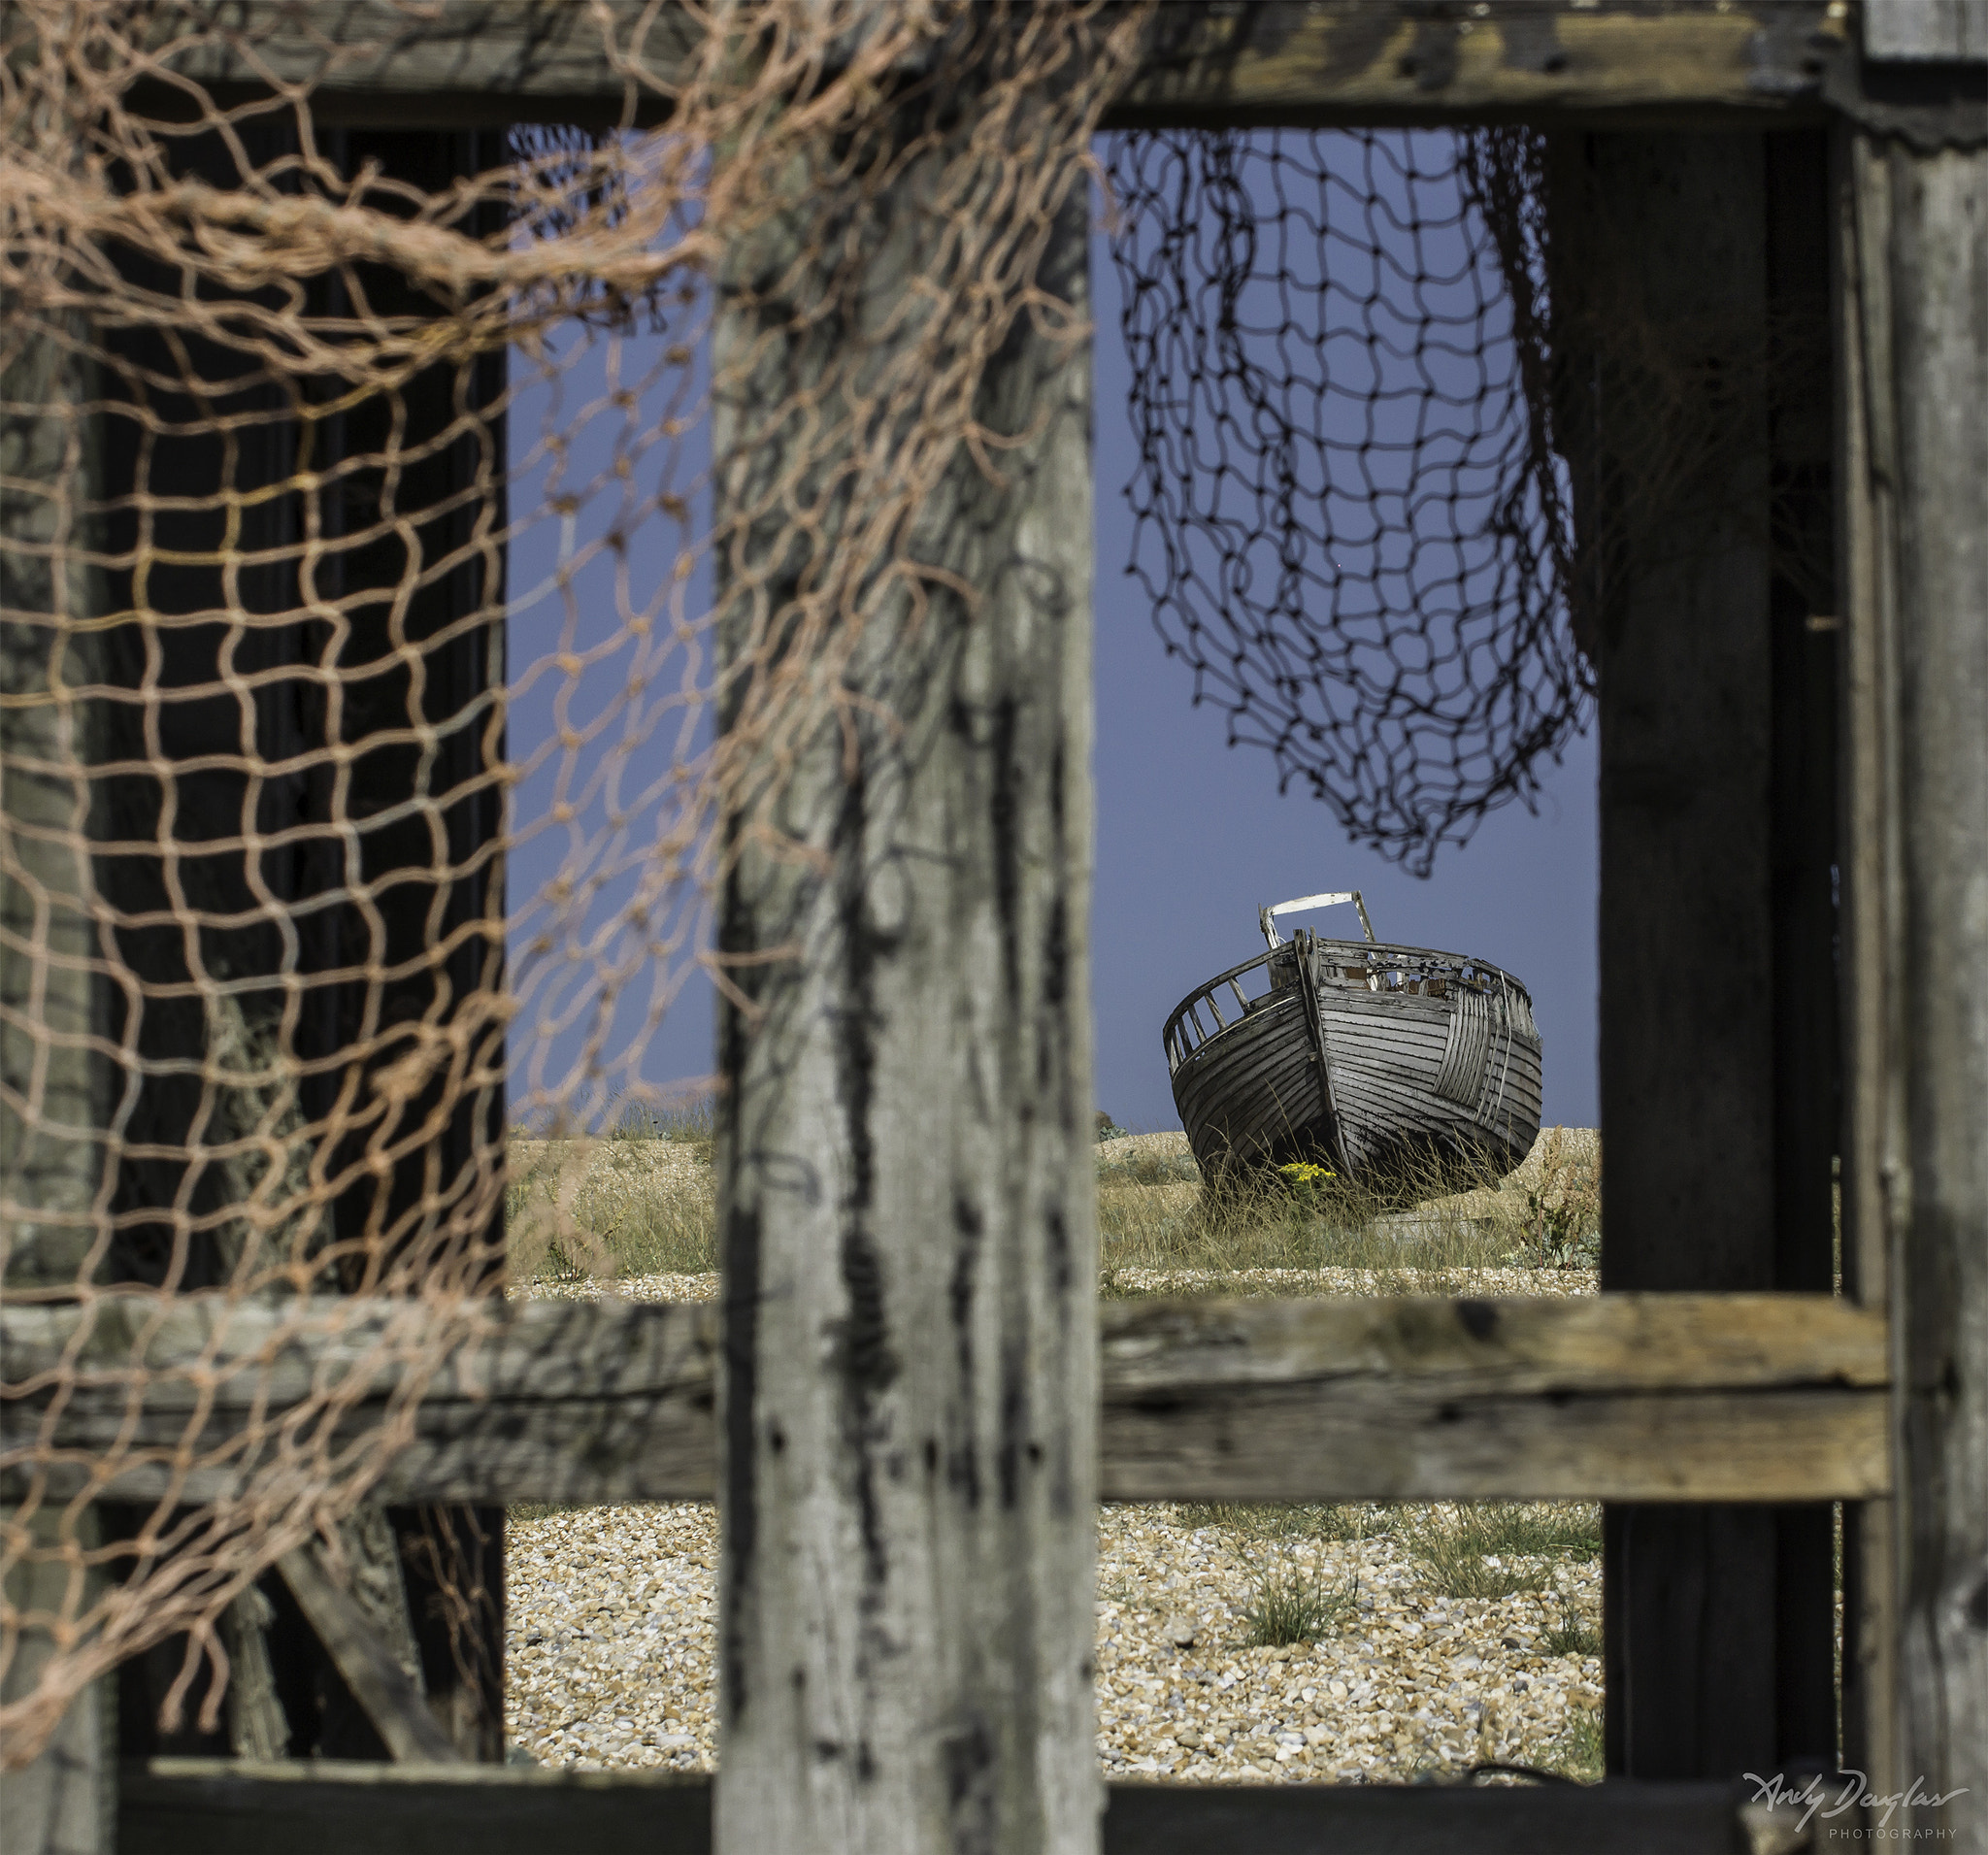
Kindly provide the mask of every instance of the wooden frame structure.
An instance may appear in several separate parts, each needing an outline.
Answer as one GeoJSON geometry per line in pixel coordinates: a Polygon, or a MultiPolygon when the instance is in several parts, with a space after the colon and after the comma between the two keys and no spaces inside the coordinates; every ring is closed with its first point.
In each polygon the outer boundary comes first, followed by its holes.
{"type": "MultiPolygon", "coordinates": [[[[1088,1743],[1058,1749],[1001,1711],[1020,1610],[1040,1608],[1030,1666],[1067,1709],[1088,1660],[1087,1503],[1104,1498],[1603,1497],[1607,1513],[1609,1784],[1583,1791],[1113,1788],[1102,1834],[1110,1850],[1332,1847],[1696,1850],[1806,1846],[1737,1775],[1838,1749],[1829,1667],[1829,1503],[1844,1503],[1844,1753],[1873,1793],[1966,1794],[1889,1816],[1988,1849],[1988,66],[1983,0],[1161,0],[1149,52],[1112,125],[1533,121],[1563,128],[1592,185],[1646,231],[1635,282],[1655,316],[1769,315],[1778,292],[1825,287],[1835,327],[1834,429],[1779,430],[1737,388],[1731,506],[1761,508],[1773,475],[1801,480],[1837,531],[1837,609],[1805,608],[1739,519],[1689,561],[1633,563],[1617,626],[1603,641],[1603,1083],[1609,1240],[1599,1302],[1093,1306],[1086,1270],[1089,1102],[1081,921],[1088,864],[1088,380],[1022,351],[990,389],[1032,414],[1063,397],[988,521],[1046,573],[994,594],[987,657],[946,668],[1017,723],[908,757],[892,803],[829,842],[840,884],[823,898],[750,870],[726,905],[732,945],[813,935],[807,977],[759,970],[779,1045],[724,1033],[736,1107],[720,1140],[727,1310],[529,1306],[499,1313],[485,1379],[433,1392],[387,1492],[403,1503],[723,1496],[727,1680],[762,1694],[793,1644],[878,1593],[831,1576],[783,1586],[770,1549],[838,1548],[853,1487],[933,1541],[920,1574],[958,1608],[892,1613],[897,1711],[875,1670],[824,1651],[804,1673],[854,1718],[944,1720],[957,1791],[936,1798],[918,1761],[821,1753],[801,1704],[746,1714],[715,1791],[718,1848],[1077,1850],[1089,1840],[1088,1743]],[[912,897],[990,923],[983,974],[875,925],[903,911],[863,833],[940,828],[970,845],[952,890],[912,897]],[[996,1513],[868,1455],[897,1378],[934,1387],[944,1423],[1016,1480],[996,1513]],[[970,1116],[962,1073],[889,1031],[811,1043],[802,1024],[861,1024],[874,958],[934,1020],[988,1026],[991,1076],[970,1116]],[[848,1343],[817,1364],[774,1308],[827,1254],[848,1343]],[[941,1265],[967,1245],[1008,1272],[968,1331],[941,1265]],[[879,1178],[852,1240],[845,1166],[853,1139],[879,1178]],[[1831,1296],[1831,1156],[1841,1154],[1843,1300],[1831,1296]],[[790,1434],[849,1472],[830,1487],[787,1468],[790,1434]],[[1067,1249],[1045,1253],[1030,1206],[1063,1193],[1067,1249]],[[762,1156],[773,1149],[836,1190],[776,1190],[762,1156]],[[950,1195],[935,1193],[912,1138],[952,1148],[950,1195]],[[888,1308],[862,1285],[891,1267],[913,1285],[888,1308]]],[[[166,1760],[119,1773],[103,1706],[86,1702],[0,1803],[10,1855],[341,1848],[536,1847],[551,1824],[592,1849],[704,1850],[714,1835],[711,1785],[456,1766],[252,1768],[166,1760]]],[[[538,0],[442,0],[418,33],[355,0],[335,10],[343,54],[287,0],[243,0],[268,19],[277,77],[317,76],[321,119],[465,126],[621,119],[625,98],[588,10],[538,0]]],[[[9,1357],[62,1345],[63,1312],[5,1309],[9,1357]]],[[[612,2],[651,61],[680,25],[669,8],[612,2]]],[[[1081,298],[1082,214],[1052,244],[1060,289],[1081,298]]],[[[223,1347],[252,1356],[255,1316],[238,1309],[223,1347]]],[[[86,1447],[96,1413],[75,1399],[61,1435],[86,1447]]],[[[153,1348],[207,1342],[192,1309],[153,1348]]],[[[248,73],[189,70],[220,95],[248,73]]]]}

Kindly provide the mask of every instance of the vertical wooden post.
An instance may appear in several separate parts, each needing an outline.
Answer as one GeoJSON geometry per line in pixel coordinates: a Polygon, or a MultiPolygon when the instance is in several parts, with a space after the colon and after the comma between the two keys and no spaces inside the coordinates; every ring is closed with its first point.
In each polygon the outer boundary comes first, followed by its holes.
{"type": "Polygon", "coordinates": [[[1873,784],[1858,809],[1853,1008],[1860,1028],[1855,1240],[1869,1273],[1889,1269],[1898,1409],[1896,1528],[1874,1570],[1895,1555],[1896,1660],[1871,1709],[1886,1788],[1967,1794],[1944,1805],[1906,1804],[1902,1827],[1988,1835],[1988,153],[1978,149],[1917,149],[1859,137],[1849,148],[1850,257],[1845,326],[1856,367],[1846,419],[1854,475],[1846,486],[1858,671],[1850,710],[1859,765],[1873,784]]]}
{"type": "Polygon", "coordinates": [[[59,1287],[76,1280],[91,1246],[103,1166],[101,1060],[88,1042],[100,1028],[96,979],[97,930],[89,909],[96,884],[88,842],[95,802],[88,768],[98,756],[99,709],[82,694],[96,679],[92,635],[74,627],[100,610],[83,506],[96,478],[96,447],[83,360],[52,333],[37,334],[26,317],[10,317],[0,349],[0,1268],[9,1286],[59,1287]]]}
{"type": "MultiPolygon", "coordinates": [[[[1775,650],[1770,474],[1795,440],[1771,419],[1770,163],[1760,135],[1589,137],[1583,260],[1599,306],[1632,325],[1602,333],[1596,381],[1604,522],[1614,536],[1601,610],[1603,1122],[1607,1147],[1603,1284],[1608,1290],[1740,1290],[1827,1283],[1828,1137],[1787,1058],[1814,1023],[1786,994],[1812,938],[1804,831],[1805,651],[1775,650]]],[[[1645,1778],[1722,1777],[1832,1755],[1827,1511],[1740,1507],[1611,1506],[1605,1518],[1607,1756],[1611,1772],[1645,1778]]],[[[1795,593],[1782,589],[1783,620],[1802,630],[1795,593]]]]}
{"type": "MultiPolygon", "coordinates": [[[[84,1274],[101,1216],[104,1156],[101,1059],[89,1044],[99,1028],[90,824],[94,804],[89,768],[97,756],[95,705],[81,693],[95,679],[89,635],[71,628],[101,611],[84,508],[98,481],[87,368],[74,348],[0,304],[0,1285],[60,1290],[84,1274]]],[[[0,1773],[0,1845],[11,1855],[106,1855],[113,1846],[116,1798],[111,1686],[100,1679],[73,1704],[42,1755],[23,1771],[0,1773]]],[[[45,1507],[34,1512],[0,1507],[0,1525],[25,1533],[31,1552],[86,1552],[97,1544],[94,1516],[45,1507]]],[[[17,1566],[5,1592],[11,1606],[59,1613],[74,1566],[51,1556],[17,1566]]],[[[34,1690],[50,1651],[45,1637],[17,1640],[0,1698],[15,1700],[34,1690]]]]}
{"type": "MultiPolygon", "coordinates": [[[[972,607],[935,576],[921,612],[905,601],[873,612],[844,682],[851,702],[799,738],[775,819],[812,858],[780,857],[742,836],[721,903],[720,946],[742,998],[721,1012],[718,1164],[725,1289],[720,1654],[724,1735],[717,1786],[716,1846],[730,1854],[905,1855],[944,1847],[1006,1855],[1077,1855],[1095,1848],[1102,1799],[1093,1740],[1095,1248],[1087,962],[1091,547],[1089,347],[1026,315],[986,367],[977,414],[991,431],[1022,439],[985,469],[962,454],[919,513],[907,553],[952,573],[977,596],[972,607]]],[[[778,636],[786,599],[816,571],[790,521],[817,492],[815,547],[836,546],[835,461],[787,451],[820,424],[793,395],[842,330],[798,336],[788,314],[813,302],[763,300],[754,314],[725,310],[716,349],[719,381],[757,357],[719,402],[720,511],[759,511],[789,553],[722,563],[732,651],[755,600],[760,637],[778,636]]],[[[860,210],[866,257],[854,328],[897,307],[945,228],[926,207],[916,163],[860,210]]],[[[1045,296],[1087,312],[1087,199],[1075,174],[1038,277],[1045,296]]],[[[798,249],[740,256],[760,293],[769,275],[810,288],[798,249]]]]}
{"type": "MultiPolygon", "coordinates": [[[[1884,1308],[1891,1299],[1892,1190],[1904,1178],[1904,1094],[1898,1083],[1903,1048],[1897,963],[1901,895],[1899,865],[1896,617],[1891,573],[1893,512],[1888,372],[1881,405],[1873,396],[1868,350],[1888,353],[1889,286],[1881,262],[1866,272],[1864,253],[1889,238],[1883,175],[1846,133],[1833,147],[1836,279],[1843,741],[1840,984],[1845,1059],[1842,1231],[1845,1286],[1864,1306],[1884,1308]],[[1873,470],[1873,440],[1882,441],[1887,469],[1873,470]]],[[[1845,1508],[1844,1543],[1843,1758],[1881,1795],[1896,1790],[1897,1567],[1895,1505],[1887,1500],[1845,1508]]]]}
{"type": "MultiPolygon", "coordinates": [[[[1838,822],[1836,773],[1839,605],[1835,577],[1830,315],[1829,139],[1823,130],[1765,134],[1771,565],[1769,599],[1771,642],[1770,932],[1773,994],[1773,1286],[1778,1290],[1828,1294],[1835,1286],[1834,1168],[1840,1142],[1840,1061],[1836,984],[1838,822]]],[[[1774,1508],[1774,1640],[1776,1768],[1838,1764],[1835,1515],[1828,1504],[1774,1508]]]]}

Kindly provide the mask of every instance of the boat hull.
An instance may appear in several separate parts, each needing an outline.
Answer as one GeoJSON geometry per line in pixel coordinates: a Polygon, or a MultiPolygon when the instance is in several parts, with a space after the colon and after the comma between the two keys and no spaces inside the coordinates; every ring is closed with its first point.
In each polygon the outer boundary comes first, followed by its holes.
{"type": "Polygon", "coordinates": [[[1184,1001],[1166,1031],[1176,1104],[1205,1176],[1233,1166],[1263,1167],[1309,1159],[1354,1176],[1409,1181],[1418,1197],[1505,1174],[1521,1162],[1538,1137],[1541,1105],[1541,1046],[1524,986],[1487,963],[1421,949],[1301,938],[1220,977],[1184,1001]],[[1239,1009],[1224,1013],[1215,1001],[1225,992],[1239,1009]]]}

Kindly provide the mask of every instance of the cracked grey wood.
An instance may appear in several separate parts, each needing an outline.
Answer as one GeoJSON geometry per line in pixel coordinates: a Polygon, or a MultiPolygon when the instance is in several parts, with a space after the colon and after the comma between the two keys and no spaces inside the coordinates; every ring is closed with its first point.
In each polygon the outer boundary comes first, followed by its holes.
{"type": "MultiPolygon", "coordinates": [[[[1765,1500],[1854,1498],[1886,1490],[1884,1317],[1830,1297],[1664,1295],[1535,1300],[1113,1301],[1100,1306],[1101,1486],[1108,1499],[1579,1497],[1765,1500]]],[[[388,1462],[378,1495],[393,1501],[705,1499],[716,1488],[712,1408],[719,1329],[716,1308],[536,1302],[506,1308],[480,1342],[443,1368],[412,1414],[413,1436],[388,1462]]],[[[99,1330],[74,1350],[79,1370],[51,1440],[83,1460],[120,1433],[165,1453],[180,1443],[198,1388],[158,1371],[173,1360],[210,1362],[215,1413],[197,1447],[216,1448],[262,1390],[276,1418],[314,1379],[368,1370],[371,1334],[394,1308],[324,1302],[314,1318],[214,1299],[179,1305],[145,1350],[152,1375],[136,1408],[119,1367],[132,1342],[129,1316],[101,1314],[99,1330]]],[[[47,1306],[0,1312],[11,1370],[24,1381],[71,1349],[82,1313],[47,1306]]],[[[397,1374],[376,1359],[338,1440],[348,1443],[385,1419],[397,1374]]],[[[0,1445],[15,1447],[40,1414],[22,1399],[0,1408],[0,1445]]],[[[111,1491],[157,1498],[170,1471],[158,1463],[123,1474],[111,1491]]],[[[236,1485],[234,1471],[196,1473],[189,1496],[219,1494],[236,1485]]]]}
{"type": "MultiPolygon", "coordinates": [[[[840,682],[853,700],[791,743],[772,823],[808,854],[777,854],[734,821],[716,942],[737,998],[720,1004],[717,1182],[725,1304],[718,1652],[724,1758],[716,1787],[717,1848],[735,1855],[807,1846],[829,1855],[904,1855],[945,1846],[1000,1855],[1081,1855],[1095,1847],[1099,1796],[1090,1669],[1094,1568],[1096,1241],[1089,1019],[1091,497],[1088,199],[1070,149],[1037,266],[1036,287],[1074,315],[1023,313],[983,364],[973,413],[1000,447],[986,470],[961,446],[907,515],[901,557],[931,566],[915,608],[899,578],[852,589],[829,622],[863,621],[840,682]]],[[[824,278],[804,177],[791,211],[733,253],[714,341],[716,410],[721,672],[790,624],[797,592],[827,575],[844,531],[896,495],[909,410],[864,402],[886,358],[873,348],[833,398],[850,411],[846,450],[816,452],[813,400],[841,344],[886,326],[919,337],[912,281],[943,265],[949,228],[925,205],[955,149],[941,140],[896,169],[888,194],[852,208],[824,278]],[[746,280],[779,279],[773,300],[742,308],[746,280]]],[[[1031,248],[1033,228],[996,221],[984,230],[1031,248]]]]}
{"type": "MultiPolygon", "coordinates": [[[[472,1340],[448,1355],[413,1408],[411,1436],[385,1463],[376,1498],[401,1504],[517,1500],[600,1501],[706,1496],[712,1491],[716,1310],[709,1307],[593,1307],[568,1301],[480,1309],[472,1340]]],[[[240,1486],[238,1467],[203,1461],[267,1402],[266,1444],[278,1448],[277,1416],[323,1385],[336,1385],[346,1410],[327,1441],[347,1447],[389,1421],[400,1399],[410,1303],[327,1297],[282,1306],[198,1295],[169,1303],[112,1296],[79,1308],[56,1304],[0,1308],[10,1383],[24,1385],[68,1370],[73,1381],[49,1440],[72,1455],[46,1468],[52,1489],[81,1485],[92,1456],[127,1436],[140,1458],[107,1484],[106,1495],[128,1500],[210,1500],[240,1486]],[[204,1394],[215,1402],[207,1430],[189,1440],[188,1423],[204,1394]],[[170,1367],[203,1363],[215,1379],[209,1391],[170,1367]],[[182,1441],[192,1448],[189,1469],[173,1463],[182,1441]]],[[[41,1432],[43,1408],[27,1398],[0,1403],[0,1449],[17,1450],[41,1432]]],[[[0,1471],[0,1493],[21,1481],[20,1471],[0,1471]]]]}
{"type": "Polygon", "coordinates": [[[1866,1270],[1887,1269],[1893,1320],[1899,1484],[1888,1551],[1894,1640],[1879,1665],[1878,1739],[1894,1788],[1917,1776],[1927,1791],[1970,1793],[1957,1805],[1903,1812],[1906,1834],[1953,1830],[1988,1849],[1988,430],[1980,414],[1988,390],[1988,154],[1978,149],[1919,154],[1899,144],[1860,138],[1852,145],[1854,344],[1853,479],[1844,489],[1860,549],[1851,573],[1852,635],[1866,637],[1851,720],[1878,784],[1854,874],[1862,885],[1860,956],[1883,977],[1882,995],[1867,1004],[1857,1089],[1858,1242],[1866,1270]]]}

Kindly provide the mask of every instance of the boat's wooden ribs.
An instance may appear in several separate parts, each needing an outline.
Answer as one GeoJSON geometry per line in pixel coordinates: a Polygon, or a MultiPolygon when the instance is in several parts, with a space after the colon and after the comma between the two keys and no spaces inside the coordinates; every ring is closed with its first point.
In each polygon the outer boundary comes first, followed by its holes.
{"type": "Polygon", "coordinates": [[[1451,999],[1447,1041],[1434,1086],[1435,1094],[1474,1111],[1482,1095],[1490,1041],[1489,1014],[1485,995],[1459,989],[1451,999]]]}

